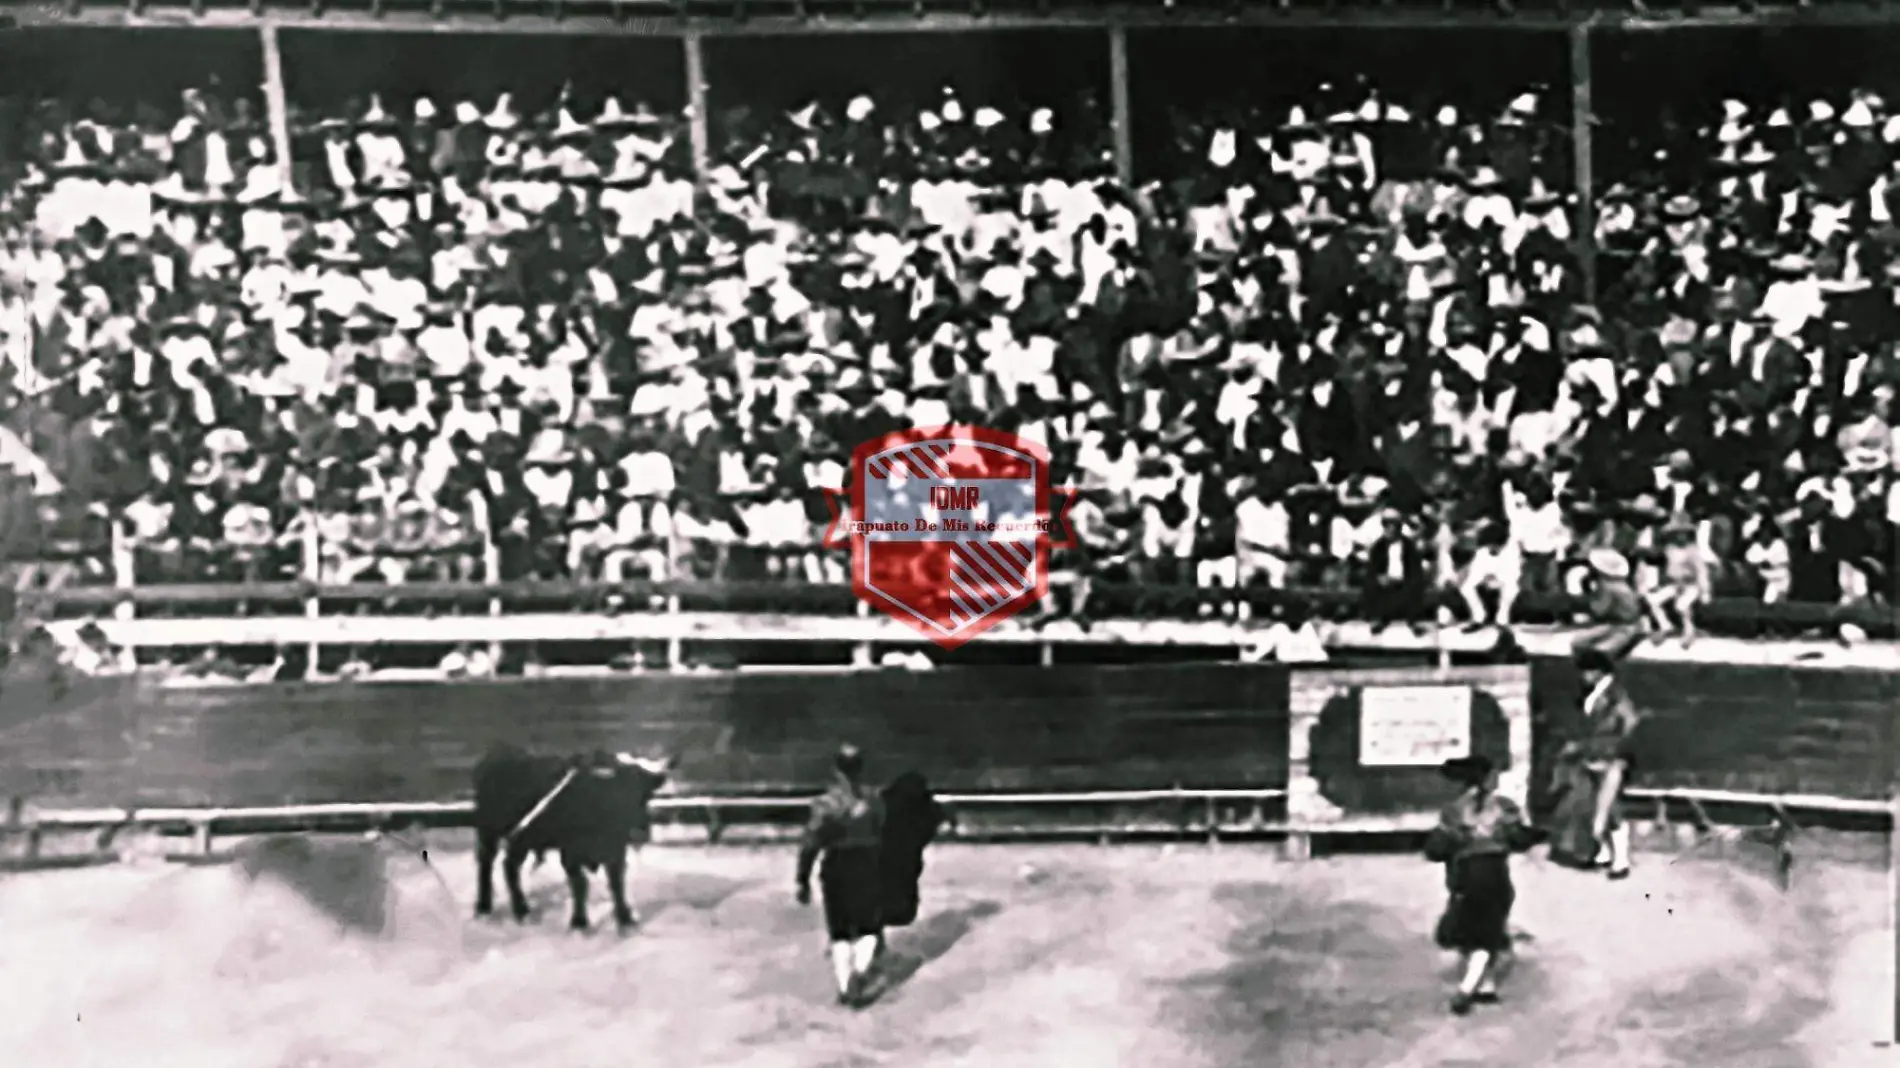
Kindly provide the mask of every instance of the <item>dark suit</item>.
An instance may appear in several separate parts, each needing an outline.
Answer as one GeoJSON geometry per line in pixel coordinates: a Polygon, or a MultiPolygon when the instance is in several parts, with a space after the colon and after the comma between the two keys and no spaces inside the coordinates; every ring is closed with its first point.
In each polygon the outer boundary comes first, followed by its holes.
{"type": "Polygon", "coordinates": [[[1378,626],[1418,620],[1422,611],[1430,607],[1429,579],[1417,539],[1387,531],[1369,547],[1362,606],[1369,621],[1378,626]]]}
{"type": "Polygon", "coordinates": [[[1302,271],[1313,314],[1343,308],[1347,293],[1360,275],[1357,257],[1351,245],[1340,237],[1334,236],[1308,246],[1302,271]]]}
{"type": "Polygon", "coordinates": [[[1791,586],[1789,599],[1795,603],[1834,604],[1839,602],[1843,592],[1840,580],[1839,561],[1843,558],[1844,523],[1830,514],[1797,521],[1789,535],[1791,586]]]}

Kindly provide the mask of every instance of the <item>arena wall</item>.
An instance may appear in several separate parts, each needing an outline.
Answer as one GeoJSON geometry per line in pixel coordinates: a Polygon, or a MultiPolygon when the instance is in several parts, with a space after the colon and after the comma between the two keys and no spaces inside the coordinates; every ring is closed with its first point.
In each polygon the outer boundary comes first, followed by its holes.
{"type": "MultiPolygon", "coordinates": [[[[1767,794],[1803,794],[1871,800],[1888,796],[1895,742],[1894,721],[1900,714],[1900,673],[1815,667],[1779,667],[1633,660],[1620,671],[1646,720],[1637,741],[1638,785],[1656,788],[1705,788],[1767,794]]],[[[1579,684],[1573,665],[1566,659],[1534,659],[1531,672],[1536,781],[1546,781],[1545,772],[1578,716],[1579,684]]]]}
{"type": "MultiPolygon", "coordinates": [[[[918,767],[953,791],[1135,790],[1173,787],[1291,789],[1318,807],[1374,815],[1420,808],[1439,788],[1434,776],[1354,770],[1356,686],[1389,683],[1383,672],[1291,671],[1279,666],[993,668],[916,674],[637,676],[608,679],[293,685],[179,691],[126,680],[84,680],[62,692],[40,684],[10,685],[0,697],[0,794],[30,796],[41,806],[219,806],[452,800],[466,796],[468,771],[486,745],[501,740],[552,751],[665,745],[681,754],[680,787],[691,793],[763,795],[809,790],[823,781],[829,748],[845,738],[867,747],[883,772],[918,767]]],[[[1900,675],[1879,672],[1634,661],[1625,669],[1630,686],[1650,717],[1643,736],[1639,785],[1877,799],[1886,797],[1900,704],[1900,675]]],[[[1525,694],[1521,669],[1482,669],[1466,678],[1475,688],[1473,743],[1484,749],[1516,750],[1498,731],[1528,703],[1532,728],[1530,782],[1541,783],[1555,749],[1574,726],[1578,684],[1567,660],[1534,660],[1525,694]]]]}
{"type": "Polygon", "coordinates": [[[1287,781],[1288,671],[1280,666],[1003,668],[918,674],[639,676],[610,679],[300,685],[184,690],[125,684],[114,694],[93,693],[66,713],[45,715],[0,733],[0,766],[59,774],[72,805],[245,805],[446,800],[467,796],[469,771],[486,745],[502,740],[552,752],[664,745],[680,754],[679,784],[688,793],[777,795],[823,784],[832,748],[847,738],[866,748],[882,775],[917,767],[949,790],[1154,789],[1174,786],[1284,788],[1287,781]]]}

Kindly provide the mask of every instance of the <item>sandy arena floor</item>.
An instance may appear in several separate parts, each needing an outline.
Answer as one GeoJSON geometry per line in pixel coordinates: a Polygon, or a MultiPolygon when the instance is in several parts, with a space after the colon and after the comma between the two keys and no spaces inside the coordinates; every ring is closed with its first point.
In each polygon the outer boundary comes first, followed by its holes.
{"type": "Polygon", "coordinates": [[[920,923],[892,937],[896,975],[879,1004],[856,1015],[833,1006],[818,914],[793,903],[790,851],[649,850],[638,888],[647,923],[635,936],[567,934],[558,865],[533,875],[538,920],[525,927],[465,920],[473,879],[468,854],[437,843],[438,874],[411,857],[398,859],[380,935],[350,932],[279,883],[246,884],[234,869],[152,865],[0,877],[0,1044],[12,1068],[518,1068],[616,1068],[659,1063],[686,1068],[955,1068],[1118,1068],[1545,1066],[1831,1068],[1900,1063],[1891,1051],[1873,1049],[1889,1010],[1883,872],[1867,863],[1810,864],[1785,896],[1750,861],[1649,855],[1623,885],[1521,860],[1516,921],[1525,938],[1502,1004],[1457,1021],[1444,1010],[1454,962],[1427,941],[1441,898],[1441,869],[1407,857],[1347,857],[1289,865],[1260,847],[943,847],[932,854],[920,923]]]}

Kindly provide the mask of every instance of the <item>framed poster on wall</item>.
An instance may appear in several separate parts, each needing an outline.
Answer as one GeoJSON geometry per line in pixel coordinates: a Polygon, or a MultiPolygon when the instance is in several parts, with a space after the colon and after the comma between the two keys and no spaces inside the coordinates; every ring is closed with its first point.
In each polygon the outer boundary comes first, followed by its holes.
{"type": "Polygon", "coordinates": [[[1469,756],[1472,743],[1472,689],[1467,686],[1374,686],[1361,690],[1359,716],[1359,764],[1363,767],[1436,767],[1446,760],[1469,756]]]}

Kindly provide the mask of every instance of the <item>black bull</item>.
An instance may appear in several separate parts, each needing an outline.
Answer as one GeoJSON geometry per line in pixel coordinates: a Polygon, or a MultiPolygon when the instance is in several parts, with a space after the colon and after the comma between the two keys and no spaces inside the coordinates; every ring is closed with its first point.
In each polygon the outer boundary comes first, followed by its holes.
{"type": "Polygon", "coordinates": [[[512,912],[517,921],[526,919],[530,910],[520,882],[521,867],[531,853],[538,860],[548,852],[559,852],[572,899],[571,928],[587,929],[588,873],[604,869],[612,898],[616,925],[624,930],[637,922],[626,896],[627,850],[630,844],[644,844],[650,836],[649,802],[665,776],[600,752],[582,760],[533,755],[512,747],[499,747],[485,755],[474,772],[478,878],[476,916],[490,915],[493,907],[492,867],[500,854],[512,912]]]}

